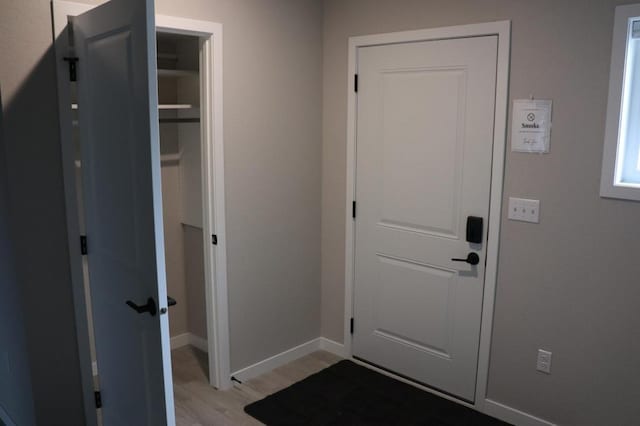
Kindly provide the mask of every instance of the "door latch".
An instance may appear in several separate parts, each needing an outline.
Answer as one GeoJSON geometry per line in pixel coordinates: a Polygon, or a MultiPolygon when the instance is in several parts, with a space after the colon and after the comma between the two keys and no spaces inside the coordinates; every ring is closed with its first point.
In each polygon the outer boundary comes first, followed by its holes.
{"type": "Polygon", "coordinates": [[[146,304],[141,306],[137,305],[133,301],[129,300],[126,301],[126,304],[140,314],[148,312],[151,316],[155,316],[157,312],[157,307],[155,302],[153,298],[149,297],[146,304]]]}
{"type": "Polygon", "coordinates": [[[474,252],[472,252],[468,254],[466,258],[454,258],[450,259],[453,261],[470,263],[468,264],[472,265],[476,265],[479,263],[480,259],[478,254],[474,252]]]}

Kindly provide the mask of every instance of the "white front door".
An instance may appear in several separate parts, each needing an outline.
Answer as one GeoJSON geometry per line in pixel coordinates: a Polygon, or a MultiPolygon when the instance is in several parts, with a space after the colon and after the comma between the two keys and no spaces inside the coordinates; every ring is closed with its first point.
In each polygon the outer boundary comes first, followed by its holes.
{"type": "Polygon", "coordinates": [[[497,57],[497,35],[363,47],[358,49],[357,137],[356,192],[354,325],[353,354],[358,358],[398,374],[469,401],[474,400],[485,267],[486,241],[489,208],[497,57]],[[480,243],[468,243],[466,230],[469,217],[483,218],[480,243]],[[479,258],[476,265],[451,259],[466,258],[472,252],[479,258]]]}
{"type": "Polygon", "coordinates": [[[104,425],[175,425],[168,325],[158,128],[155,33],[153,0],[113,0],[76,17],[73,22],[74,42],[78,58],[78,105],[83,177],[83,193],[88,245],[88,264],[104,425]]]}

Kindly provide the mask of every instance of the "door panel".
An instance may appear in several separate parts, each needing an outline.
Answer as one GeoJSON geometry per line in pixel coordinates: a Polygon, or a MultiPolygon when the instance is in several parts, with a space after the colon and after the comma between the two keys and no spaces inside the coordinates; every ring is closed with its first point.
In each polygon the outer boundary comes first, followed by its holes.
{"type": "Polygon", "coordinates": [[[375,321],[377,328],[374,332],[396,341],[423,351],[431,352],[449,357],[449,331],[446,326],[451,323],[448,316],[451,311],[452,297],[452,282],[455,276],[452,272],[409,261],[379,256],[381,275],[375,295],[375,321]],[[419,311],[423,312],[423,321],[417,322],[410,314],[419,311]],[[415,296],[408,301],[404,296],[408,294],[415,296]],[[383,285],[389,282],[394,282],[395,286],[383,285]]]}
{"type": "Polygon", "coordinates": [[[355,241],[354,356],[470,401],[474,399],[484,275],[485,244],[471,244],[464,240],[467,216],[481,216],[487,223],[489,207],[497,51],[497,36],[364,47],[358,50],[358,73],[356,195],[358,206],[355,241]],[[450,260],[467,256],[469,252],[476,252],[482,261],[475,266],[450,260]]]}
{"type": "Polygon", "coordinates": [[[168,317],[159,310],[167,306],[158,132],[154,13],[152,0],[113,0],[73,19],[74,35],[78,58],[78,105],[83,177],[83,193],[88,249],[87,259],[91,292],[97,359],[103,407],[103,425],[174,425],[173,392],[171,374],[168,317]],[[143,306],[150,297],[154,300],[158,311],[155,315],[137,312],[127,305],[126,300],[143,306]]]}
{"type": "Polygon", "coordinates": [[[382,73],[384,107],[383,116],[382,158],[383,166],[382,223],[395,225],[416,231],[457,237],[461,173],[461,168],[456,166],[462,141],[458,134],[459,122],[464,120],[464,93],[465,75],[464,70],[444,70],[436,68],[387,72],[382,73]],[[428,145],[421,143],[424,135],[438,131],[428,145]],[[415,182],[422,182],[418,193],[412,193],[415,189],[415,182]],[[437,98],[439,102],[422,102],[429,97],[437,98]],[[433,175],[441,176],[441,180],[430,179],[433,175]],[[430,197],[421,197],[420,193],[427,193],[430,197]],[[402,134],[402,138],[396,138],[397,134],[402,134]]]}

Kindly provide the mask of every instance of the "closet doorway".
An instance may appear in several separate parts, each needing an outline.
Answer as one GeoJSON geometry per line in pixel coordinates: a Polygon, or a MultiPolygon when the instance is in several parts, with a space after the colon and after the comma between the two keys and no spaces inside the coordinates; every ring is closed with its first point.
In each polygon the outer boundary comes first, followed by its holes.
{"type": "MultiPolygon", "coordinates": [[[[130,5],[120,0],[90,16],[95,6],[55,0],[53,4],[63,166],[74,299],[87,424],[97,424],[96,408],[102,406],[102,419],[118,403],[144,408],[152,389],[130,395],[134,383],[148,383],[156,374],[163,382],[168,423],[173,416],[171,368],[169,361],[169,348],[189,344],[207,352],[209,382],[220,390],[230,388],[223,152],[222,133],[222,29],[221,24],[142,13],[134,16],[128,36],[135,43],[115,50],[86,50],[97,38],[86,31],[101,32],[110,38],[124,27],[116,19],[128,19],[130,5]],[[146,121],[151,132],[141,140],[139,135],[116,128],[138,118],[146,121]],[[146,221],[154,224],[155,237],[139,240],[146,221]],[[136,279],[136,275],[121,268],[126,262],[152,280],[136,279]],[[137,264],[126,259],[148,259],[153,252],[157,261],[137,264]],[[139,97],[141,84],[148,87],[148,99],[139,97]],[[114,69],[97,65],[101,61],[113,61],[114,69]],[[140,27],[154,31],[157,37],[145,36],[140,27]],[[123,61],[130,61],[128,72],[121,73],[123,61]],[[132,226],[132,233],[117,226],[121,223],[132,226]],[[120,96],[127,87],[133,88],[130,96],[120,96]],[[117,269],[105,268],[105,258],[117,269]],[[130,283],[128,288],[117,277],[130,283]],[[110,20],[99,20],[101,14],[110,20]],[[130,404],[141,398],[140,404],[130,404]]],[[[153,10],[149,0],[137,0],[139,4],[153,10]]]]}
{"type": "Polygon", "coordinates": [[[163,215],[167,293],[169,297],[171,350],[190,345],[203,352],[208,353],[206,290],[206,283],[210,271],[205,271],[205,247],[217,244],[217,235],[213,232],[206,239],[204,231],[204,217],[208,212],[203,201],[203,171],[207,165],[203,163],[203,154],[200,103],[199,37],[180,34],[157,32],[157,50],[159,125],[163,215]]]}

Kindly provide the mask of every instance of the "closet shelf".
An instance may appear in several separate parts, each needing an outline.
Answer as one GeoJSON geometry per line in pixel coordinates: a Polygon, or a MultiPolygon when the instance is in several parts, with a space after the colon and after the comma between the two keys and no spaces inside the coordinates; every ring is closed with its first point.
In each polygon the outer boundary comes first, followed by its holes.
{"type": "MultiPolygon", "coordinates": [[[[192,123],[200,123],[200,118],[196,117],[188,118],[180,118],[177,117],[173,118],[161,118],[159,119],[159,123],[164,124],[171,124],[192,123]]],[[[78,127],[80,123],[76,120],[72,120],[72,126],[74,127],[78,127]]]]}
{"type": "Polygon", "coordinates": [[[172,108],[160,108],[159,121],[161,123],[200,123],[200,111],[198,106],[194,105],[165,105],[172,108]]]}
{"type": "Polygon", "coordinates": [[[177,60],[178,58],[177,54],[171,53],[157,53],[157,59],[173,60],[177,60]]]}
{"type": "Polygon", "coordinates": [[[190,118],[179,118],[175,117],[177,118],[160,118],[159,121],[161,123],[198,123],[200,122],[200,118],[196,117],[190,118]]]}
{"type": "MultiPolygon", "coordinates": [[[[158,107],[159,110],[182,110],[198,108],[198,106],[197,105],[189,104],[159,104],[158,107]]],[[[78,104],[72,104],[71,106],[72,110],[78,110],[78,104]]]]}
{"type": "Polygon", "coordinates": [[[185,70],[167,69],[157,69],[157,73],[159,77],[198,77],[198,71],[185,70]]]}
{"type": "Polygon", "coordinates": [[[161,155],[161,165],[177,164],[180,162],[182,155],[182,151],[179,152],[174,154],[167,154],[161,155]]]}
{"type": "Polygon", "coordinates": [[[158,107],[161,110],[180,110],[196,108],[197,107],[191,104],[159,104],[158,107]]]}
{"type": "MultiPolygon", "coordinates": [[[[180,162],[182,155],[182,151],[179,152],[174,154],[169,154],[161,155],[161,163],[162,165],[167,164],[176,164],[180,162]]],[[[75,167],[79,169],[83,166],[81,160],[75,160],[74,163],[75,163],[75,167]]]]}
{"type": "MultiPolygon", "coordinates": [[[[200,123],[200,117],[160,117],[158,123],[169,124],[192,123],[200,123]]],[[[72,127],[79,127],[79,120],[72,120],[72,127]]]]}

